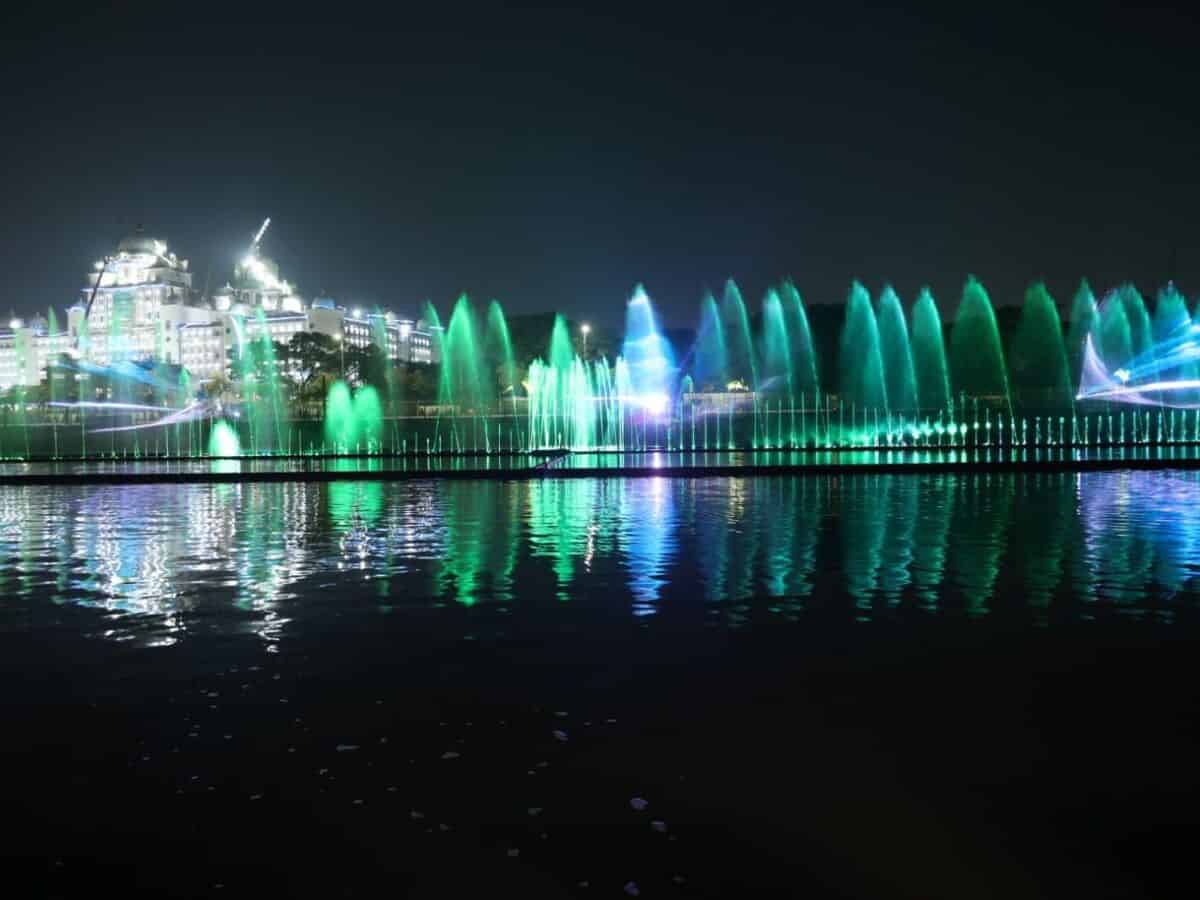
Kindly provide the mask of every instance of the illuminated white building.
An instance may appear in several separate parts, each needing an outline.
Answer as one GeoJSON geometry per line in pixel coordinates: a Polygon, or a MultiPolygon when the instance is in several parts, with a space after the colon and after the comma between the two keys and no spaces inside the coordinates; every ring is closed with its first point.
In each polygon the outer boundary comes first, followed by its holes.
{"type": "Polygon", "coordinates": [[[15,319],[0,331],[0,390],[16,385],[33,386],[42,382],[49,362],[63,352],[103,366],[125,360],[155,360],[185,368],[196,385],[222,374],[234,379],[235,362],[245,345],[267,332],[274,343],[285,344],[301,332],[321,333],[352,347],[380,346],[393,361],[428,364],[437,361],[432,336],[421,324],[389,313],[348,310],[325,298],[308,305],[288,282],[280,278],[276,262],[257,254],[257,238],[251,252],[236,266],[233,280],[205,300],[194,289],[188,263],[169,251],[166,242],[146,236],[140,229],[120,242],[113,257],[97,262],[80,293],[80,300],[68,310],[68,330],[51,334],[44,321],[26,323],[15,319]]]}
{"type": "Polygon", "coordinates": [[[120,242],[114,255],[96,264],[81,292],[80,302],[68,310],[68,331],[77,342],[80,355],[102,366],[121,360],[152,358],[171,363],[180,362],[176,332],[180,324],[210,319],[211,314],[194,291],[187,260],[181,260],[169,251],[165,242],[146,236],[140,228],[120,242]]]}
{"type": "Polygon", "coordinates": [[[249,254],[235,267],[233,280],[217,291],[212,298],[214,308],[221,313],[241,307],[248,309],[262,308],[266,312],[303,313],[304,303],[287,281],[280,279],[278,267],[273,260],[260,256],[256,251],[249,254]]]}
{"type": "Polygon", "coordinates": [[[40,318],[28,322],[14,318],[8,322],[6,328],[0,327],[0,391],[15,386],[36,386],[41,382],[49,365],[59,354],[70,352],[73,342],[69,334],[65,332],[54,333],[49,330],[46,320],[40,318]]]}

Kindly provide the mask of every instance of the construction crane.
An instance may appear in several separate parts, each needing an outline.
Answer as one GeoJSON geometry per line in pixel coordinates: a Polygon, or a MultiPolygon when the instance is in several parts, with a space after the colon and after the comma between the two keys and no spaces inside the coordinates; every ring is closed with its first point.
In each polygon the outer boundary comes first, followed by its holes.
{"type": "Polygon", "coordinates": [[[96,275],[96,279],[86,305],[84,319],[88,318],[103,277],[108,266],[113,260],[112,256],[106,255],[103,259],[100,267],[96,275]]]}
{"type": "Polygon", "coordinates": [[[271,221],[270,217],[266,217],[263,222],[252,241],[248,253],[248,257],[252,257],[256,254],[262,238],[269,226],[271,221]]]}

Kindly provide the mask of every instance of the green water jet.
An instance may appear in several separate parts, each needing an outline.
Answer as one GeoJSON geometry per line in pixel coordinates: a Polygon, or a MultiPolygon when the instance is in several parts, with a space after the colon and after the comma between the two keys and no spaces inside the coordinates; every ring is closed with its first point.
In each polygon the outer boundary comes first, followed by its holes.
{"type": "Polygon", "coordinates": [[[1003,405],[1006,412],[1011,416],[1011,403],[1005,361],[993,308],[986,291],[978,280],[971,275],[966,282],[951,332],[950,351],[950,366],[951,382],[956,392],[974,398],[988,398],[1003,405]]]}

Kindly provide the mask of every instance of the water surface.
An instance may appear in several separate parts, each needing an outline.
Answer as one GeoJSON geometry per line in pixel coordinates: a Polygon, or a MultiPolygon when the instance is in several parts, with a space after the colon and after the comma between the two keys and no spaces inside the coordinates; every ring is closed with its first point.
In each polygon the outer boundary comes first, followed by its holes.
{"type": "Polygon", "coordinates": [[[85,627],[108,637],[156,642],[185,640],[194,628],[260,630],[265,641],[285,640],[290,631],[325,627],[331,618],[373,621],[416,610],[475,609],[463,622],[588,626],[646,617],[686,626],[737,628],[749,621],[789,623],[814,615],[845,621],[1001,618],[1043,625],[1120,614],[1172,622],[1190,613],[1200,548],[1200,473],[1168,471],[665,478],[222,484],[0,487],[0,620],[6,629],[52,627],[62,606],[91,607],[103,613],[85,627]]]}
{"type": "Polygon", "coordinates": [[[1200,473],[1186,471],[855,473],[740,477],[504,478],[0,486],[0,679],[6,738],[0,784],[20,832],[0,852],[9,881],[29,896],[74,896],[105,889],[149,896],[630,896],[756,896],[843,897],[1158,896],[1185,871],[1200,803],[1196,588],[1200,546],[1200,473]]]}

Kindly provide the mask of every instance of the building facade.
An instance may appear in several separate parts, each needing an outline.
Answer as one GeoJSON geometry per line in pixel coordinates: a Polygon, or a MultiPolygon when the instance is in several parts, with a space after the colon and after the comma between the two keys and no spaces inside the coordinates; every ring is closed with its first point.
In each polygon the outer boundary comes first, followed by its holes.
{"type": "Polygon", "coordinates": [[[233,280],[205,299],[194,288],[188,262],[169,251],[165,242],[145,236],[140,229],[120,242],[113,257],[97,262],[82,288],[78,302],[69,308],[65,332],[53,328],[44,320],[26,322],[16,319],[0,330],[0,391],[15,386],[33,387],[43,381],[48,367],[61,353],[102,367],[123,361],[154,360],[184,368],[195,385],[222,375],[236,381],[237,362],[246,346],[266,333],[274,343],[286,344],[299,332],[320,333],[348,346],[364,348],[375,343],[395,362],[430,364],[438,361],[432,332],[421,323],[389,312],[348,310],[327,297],[308,303],[280,276],[277,264],[253,250],[235,268],[233,280]]]}
{"type": "Polygon", "coordinates": [[[71,352],[72,343],[68,334],[64,332],[51,333],[45,319],[39,318],[28,322],[18,319],[11,320],[6,328],[0,328],[0,390],[15,386],[36,385],[41,382],[50,364],[59,354],[71,352]]]}

